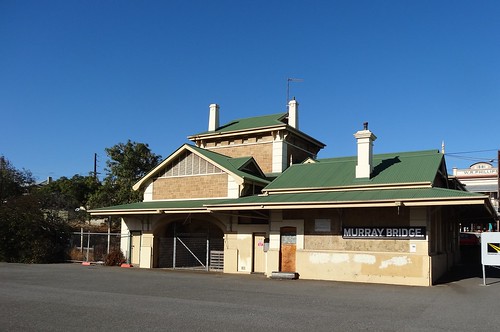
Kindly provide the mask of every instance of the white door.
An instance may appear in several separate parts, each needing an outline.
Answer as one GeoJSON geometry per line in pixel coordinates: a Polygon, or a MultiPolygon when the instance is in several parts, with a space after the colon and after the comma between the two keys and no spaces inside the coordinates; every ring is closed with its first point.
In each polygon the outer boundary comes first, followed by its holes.
{"type": "Polygon", "coordinates": [[[253,255],[253,272],[262,273],[266,272],[265,271],[265,264],[264,243],[265,235],[261,234],[254,234],[253,255]]]}
{"type": "Polygon", "coordinates": [[[131,235],[132,236],[131,243],[131,264],[134,266],[139,266],[140,262],[140,253],[141,237],[141,233],[139,232],[132,232],[131,235]]]}

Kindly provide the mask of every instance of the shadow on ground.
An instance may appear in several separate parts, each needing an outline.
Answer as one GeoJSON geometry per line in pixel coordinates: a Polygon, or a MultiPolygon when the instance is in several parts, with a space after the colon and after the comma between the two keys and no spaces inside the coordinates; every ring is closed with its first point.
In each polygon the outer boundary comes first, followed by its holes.
{"type": "MultiPolygon", "coordinates": [[[[483,279],[481,260],[481,251],[480,246],[465,246],[461,248],[461,261],[441,278],[436,284],[444,284],[467,279],[476,278],[483,279]]],[[[496,278],[500,280],[500,270],[492,267],[486,266],[486,274],[487,278],[496,278]]]]}

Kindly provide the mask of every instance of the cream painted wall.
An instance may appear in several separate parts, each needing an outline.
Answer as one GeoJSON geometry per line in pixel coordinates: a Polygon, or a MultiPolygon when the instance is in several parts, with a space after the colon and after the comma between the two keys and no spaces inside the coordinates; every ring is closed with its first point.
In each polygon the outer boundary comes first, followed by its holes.
{"type": "MultiPolygon", "coordinates": [[[[428,237],[424,240],[398,240],[397,247],[393,241],[373,240],[354,240],[364,244],[359,251],[323,249],[304,249],[305,236],[318,236],[317,234],[304,236],[304,220],[283,220],[283,215],[276,211],[271,216],[271,225],[270,229],[271,249],[267,254],[267,266],[266,273],[269,277],[272,271],[279,271],[280,228],[289,226],[297,228],[297,239],[296,270],[302,279],[335,280],[339,281],[364,282],[428,286],[432,284],[430,266],[430,259],[428,255],[428,237]],[[378,247],[386,245],[388,250],[370,251],[372,241],[378,247]],[[394,251],[389,248],[398,249],[394,251]]],[[[406,222],[413,226],[427,226],[427,208],[406,208],[405,212],[409,217],[406,222]]],[[[335,231],[332,235],[322,235],[326,237],[337,238],[342,236],[335,231]]],[[[379,212],[378,217],[384,218],[384,212],[379,212]]]]}
{"type": "Polygon", "coordinates": [[[266,266],[265,275],[269,277],[271,276],[273,271],[279,271],[279,249],[270,249],[266,254],[266,266]]]}
{"type": "Polygon", "coordinates": [[[140,268],[151,268],[152,266],[153,250],[153,241],[154,237],[153,234],[143,234],[141,240],[140,262],[140,268]]]}
{"type": "Polygon", "coordinates": [[[422,226],[426,227],[427,233],[426,240],[409,240],[409,252],[423,255],[427,255],[429,251],[429,233],[430,229],[427,224],[427,208],[423,207],[410,207],[410,220],[409,222],[410,226],[422,226]]]}
{"type": "Polygon", "coordinates": [[[124,256],[128,259],[130,258],[130,245],[129,230],[125,221],[124,218],[121,218],[121,231],[120,248],[124,256]]]}
{"type": "Polygon", "coordinates": [[[268,233],[268,225],[237,225],[236,227],[237,233],[235,237],[237,252],[237,271],[235,272],[249,273],[253,272],[253,233],[268,233]]]}
{"type": "Polygon", "coordinates": [[[272,153],[272,172],[277,173],[281,173],[286,168],[288,160],[286,160],[287,156],[287,146],[284,142],[283,132],[276,132],[273,138],[272,153]]]}
{"type": "Polygon", "coordinates": [[[239,198],[240,195],[239,190],[240,186],[238,184],[232,176],[228,174],[228,188],[227,197],[230,198],[239,198]]]}
{"type": "Polygon", "coordinates": [[[332,280],[339,281],[396,284],[406,285],[425,286],[431,285],[429,278],[430,273],[429,268],[429,257],[422,255],[394,253],[382,253],[342,252],[324,251],[320,252],[306,251],[297,251],[297,271],[302,279],[332,280]]]}
{"type": "Polygon", "coordinates": [[[153,199],[153,183],[151,180],[147,185],[144,192],[143,197],[143,201],[152,201],[153,199]]]}
{"type": "Polygon", "coordinates": [[[142,227],[141,222],[133,217],[125,217],[121,219],[121,233],[120,248],[123,254],[128,261],[131,256],[130,247],[131,249],[131,242],[130,231],[141,231],[142,227]]]}

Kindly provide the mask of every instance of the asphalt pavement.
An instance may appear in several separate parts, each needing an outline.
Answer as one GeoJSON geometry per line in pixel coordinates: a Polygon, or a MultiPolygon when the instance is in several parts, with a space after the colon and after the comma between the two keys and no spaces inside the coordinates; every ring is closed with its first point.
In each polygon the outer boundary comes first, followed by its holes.
{"type": "Polygon", "coordinates": [[[438,285],[430,287],[417,287],[303,280],[273,280],[260,275],[234,275],[189,271],[91,266],[75,264],[31,265],[0,263],[0,331],[256,331],[498,331],[500,327],[499,299],[500,291],[500,272],[491,269],[487,271],[487,285],[484,287],[480,265],[463,264],[446,276],[438,285]]]}

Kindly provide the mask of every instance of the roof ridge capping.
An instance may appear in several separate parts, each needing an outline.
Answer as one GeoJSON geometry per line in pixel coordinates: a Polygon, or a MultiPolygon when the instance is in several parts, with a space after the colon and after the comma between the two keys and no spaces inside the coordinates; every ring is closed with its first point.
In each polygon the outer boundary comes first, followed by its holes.
{"type": "Polygon", "coordinates": [[[248,117],[233,119],[221,125],[214,126],[210,127],[208,131],[201,132],[193,135],[188,136],[188,140],[194,138],[198,136],[201,136],[219,133],[224,133],[240,131],[255,128],[255,129],[262,128],[278,126],[285,126],[288,124],[282,120],[287,118],[288,113],[284,112],[279,113],[271,114],[248,117]]]}
{"type": "MultiPolygon", "coordinates": [[[[386,157],[391,157],[403,155],[405,157],[416,157],[426,155],[440,155],[441,153],[436,149],[432,149],[428,150],[422,150],[402,152],[384,153],[374,154],[372,158],[380,160],[386,157]]],[[[357,156],[353,155],[351,156],[334,157],[328,158],[308,159],[309,163],[311,163],[311,161],[319,163],[335,163],[348,161],[352,160],[356,160],[357,156]]],[[[303,163],[299,164],[293,164],[296,165],[305,164],[303,163]]]]}

